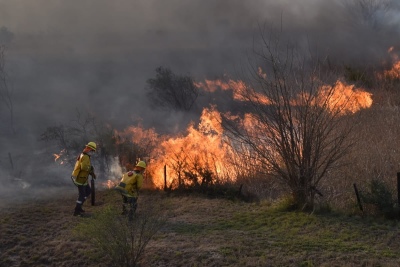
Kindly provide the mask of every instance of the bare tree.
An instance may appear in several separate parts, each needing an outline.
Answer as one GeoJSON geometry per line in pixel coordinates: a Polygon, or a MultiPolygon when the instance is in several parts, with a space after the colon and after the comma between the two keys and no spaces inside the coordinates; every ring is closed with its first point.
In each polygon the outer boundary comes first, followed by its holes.
{"type": "Polygon", "coordinates": [[[363,25],[368,26],[374,29],[379,29],[381,22],[387,13],[391,8],[392,0],[343,0],[343,3],[346,9],[349,13],[352,22],[359,25],[363,25]]]}
{"type": "Polygon", "coordinates": [[[6,27],[2,26],[1,28],[0,26],[0,43],[1,45],[5,45],[11,43],[14,37],[14,33],[13,33],[6,27]]]}
{"type": "Polygon", "coordinates": [[[114,129],[110,129],[109,127],[101,125],[96,119],[96,118],[90,115],[83,116],[80,111],[77,110],[77,118],[69,125],[65,125],[61,124],[56,126],[49,126],[41,135],[39,140],[55,144],[57,148],[61,151],[59,161],[66,162],[72,166],[75,162],[77,154],[82,150],[82,146],[90,141],[94,141],[99,145],[97,150],[100,156],[95,158],[94,161],[97,161],[101,167],[101,171],[105,171],[108,167],[107,163],[108,157],[115,149],[111,149],[115,144],[114,129]]]}
{"type": "Polygon", "coordinates": [[[9,118],[10,126],[12,133],[15,133],[14,122],[14,110],[12,98],[12,91],[10,87],[9,82],[8,76],[6,72],[5,63],[5,46],[0,44],[0,97],[2,104],[2,106],[6,108],[9,114],[9,118]]]}
{"type": "Polygon", "coordinates": [[[188,75],[184,76],[176,75],[169,68],[158,67],[156,70],[156,77],[151,79],[147,79],[148,91],[147,96],[149,97],[155,107],[162,107],[177,110],[189,111],[192,107],[196,100],[199,95],[199,89],[195,85],[193,79],[188,75]]]}
{"type": "Polygon", "coordinates": [[[131,170],[139,159],[147,159],[156,145],[154,135],[156,134],[151,130],[143,130],[143,132],[138,134],[141,138],[137,140],[133,140],[131,134],[123,133],[119,133],[113,128],[107,124],[100,121],[90,114],[84,115],[77,109],[77,117],[69,124],[65,125],[61,124],[56,126],[50,126],[40,135],[40,140],[55,145],[57,161],[67,163],[71,166],[75,165],[76,157],[82,150],[83,146],[90,141],[94,141],[97,145],[97,156],[93,158],[96,168],[99,166],[99,171],[104,174],[108,173],[111,167],[110,163],[111,159],[118,158],[121,166],[131,170]]]}
{"type": "Polygon", "coordinates": [[[295,206],[299,209],[312,209],[319,182],[325,177],[328,171],[338,166],[342,157],[348,153],[352,145],[350,135],[352,127],[349,123],[350,116],[346,115],[344,108],[346,99],[336,92],[337,76],[333,75],[331,71],[326,71],[321,61],[308,58],[293,46],[281,44],[278,37],[267,38],[262,34],[261,49],[254,49],[255,61],[250,61],[249,82],[242,92],[242,97],[246,100],[244,110],[249,111],[242,117],[225,114],[223,124],[229,135],[233,148],[247,150],[242,155],[248,164],[254,164],[257,169],[262,169],[263,174],[277,178],[288,186],[292,194],[295,206]],[[259,63],[263,65],[263,70],[257,67],[259,63]]]}

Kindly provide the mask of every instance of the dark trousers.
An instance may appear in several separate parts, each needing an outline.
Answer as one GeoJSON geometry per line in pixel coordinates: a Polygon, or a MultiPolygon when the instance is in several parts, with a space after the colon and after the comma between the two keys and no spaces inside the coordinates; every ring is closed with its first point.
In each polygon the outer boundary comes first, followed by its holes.
{"type": "Polygon", "coordinates": [[[123,207],[123,214],[128,214],[129,219],[132,220],[137,207],[137,198],[135,197],[129,197],[122,195],[123,200],[123,204],[122,209],[123,207]]]}
{"type": "Polygon", "coordinates": [[[91,189],[89,185],[89,184],[85,185],[78,185],[78,198],[76,202],[77,204],[77,208],[81,208],[83,204],[87,198],[91,193],[91,189]]]}

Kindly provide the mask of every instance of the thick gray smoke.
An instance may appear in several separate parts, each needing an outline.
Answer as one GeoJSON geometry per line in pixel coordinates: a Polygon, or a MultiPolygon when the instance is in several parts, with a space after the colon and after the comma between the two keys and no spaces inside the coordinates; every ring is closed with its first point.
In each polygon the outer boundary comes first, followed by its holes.
{"type": "Polygon", "coordinates": [[[180,113],[157,111],[148,107],[145,92],[146,80],[155,76],[155,69],[160,66],[168,67],[176,74],[191,74],[196,80],[211,79],[233,73],[242,64],[252,47],[253,37],[258,36],[260,27],[271,27],[277,29],[294,42],[317,49],[320,54],[327,54],[339,64],[376,64],[386,59],[389,46],[400,47],[400,4],[396,1],[337,0],[333,1],[307,0],[254,0],[250,1],[238,0],[141,0],[137,1],[119,0],[114,1],[104,0],[71,1],[55,0],[19,0],[7,1],[1,0],[0,5],[0,42],[5,48],[5,69],[8,75],[8,87],[0,89],[11,91],[13,126],[10,121],[10,109],[1,101],[1,114],[0,189],[19,187],[13,178],[18,177],[30,183],[52,184],[56,178],[68,182],[71,170],[57,168],[51,160],[51,155],[42,156],[46,151],[44,142],[38,142],[39,136],[47,127],[69,123],[76,118],[77,111],[82,113],[90,112],[105,122],[122,129],[141,119],[145,127],[152,127],[165,132],[172,132],[179,125],[185,124],[192,118],[180,113]],[[359,7],[362,2],[372,3],[369,9],[359,7]]]}

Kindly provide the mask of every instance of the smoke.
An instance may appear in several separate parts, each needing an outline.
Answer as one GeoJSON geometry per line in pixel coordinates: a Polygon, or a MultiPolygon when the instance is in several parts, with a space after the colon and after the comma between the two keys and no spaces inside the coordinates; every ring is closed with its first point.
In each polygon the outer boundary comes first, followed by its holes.
{"type": "Polygon", "coordinates": [[[108,176],[109,180],[116,182],[114,181],[119,181],[122,176],[123,172],[127,170],[123,170],[119,163],[119,159],[117,158],[113,158],[111,161],[110,172],[110,176],[109,178],[108,176]]]}
{"type": "Polygon", "coordinates": [[[236,0],[190,0],[142,0],[138,1],[120,0],[115,1],[103,0],[72,1],[54,0],[14,0],[0,2],[0,44],[6,46],[6,62],[7,80],[13,103],[13,120],[15,132],[10,127],[10,111],[0,104],[1,132],[0,140],[2,148],[0,159],[2,171],[0,189],[5,188],[9,181],[8,176],[15,177],[16,168],[24,169],[21,179],[29,180],[31,184],[57,176],[59,180],[69,179],[71,169],[63,168],[54,172],[49,156],[50,150],[45,143],[38,141],[41,133],[49,126],[68,124],[75,120],[78,112],[94,114],[97,118],[121,130],[141,120],[144,127],[152,127],[163,132],[177,132],[199,114],[188,114],[149,109],[145,95],[146,80],[154,77],[156,68],[160,66],[168,67],[176,74],[189,74],[199,81],[234,73],[246,59],[246,54],[251,53],[254,37],[259,37],[261,27],[274,28],[287,38],[303,46],[327,55],[338,64],[379,64],[387,56],[387,49],[391,46],[399,47],[400,19],[400,6],[398,1],[377,1],[388,5],[375,7],[372,14],[359,9],[357,3],[363,0],[342,0],[330,1],[308,0],[291,1],[255,0],[250,1],[236,0]],[[12,173],[7,153],[11,154],[17,165],[12,173]]]}

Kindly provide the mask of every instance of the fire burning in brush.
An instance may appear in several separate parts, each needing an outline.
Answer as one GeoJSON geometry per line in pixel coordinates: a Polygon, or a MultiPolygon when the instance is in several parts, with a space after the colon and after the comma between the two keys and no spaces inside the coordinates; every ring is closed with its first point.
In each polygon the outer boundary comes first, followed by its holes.
{"type": "Polygon", "coordinates": [[[335,88],[331,90],[331,88],[327,86],[322,86],[321,91],[322,99],[329,99],[328,108],[332,110],[339,110],[343,114],[350,113],[354,113],[362,109],[369,108],[373,104],[372,98],[372,94],[355,87],[354,85],[350,85],[338,80],[334,86],[335,88]],[[331,91],[334,92],[332,96],[328,98],[325,94],[330,94],[331,91]]]}
{"type": "Polygon", "coordinates": [[[392,69],[388,70],[384,72],[384,77],[386,77],[393,80],[397,80],[400,79],[400,61],[398,61],[394,63],[392,69]]]}
{"type": "MultiPolygon", "coordinates": [[[[112,160],[107,182],[100,183],[105,188],[114,188],[119,181],[124,171],[131,170],[136,163],[139,157],[147,162],[146,176],[151,178],[151,184],[157,188],[201,185],[205,183],[211,184],[215,182],[233,182],[239,177],[246,175],[248,166],[243,160],[243,154],[239,154],[233,149],[227,134],[222,126],[222,117],[216,106],[203,109],[198,125],[191,123],[183,134],[174,136],[160,135],[156,133],[154,129],[145,129],[140,126],[132,126],[120,132],[115,132],[117,157],[112,160]]],[[[360,88],[337,81],[328,107],[332,108],[339,107],[347,113],[354,113],[361,109],[370,107],[372,103],[371,95],[360,88]]],[[[230,79],[226,82],[209,80],[195,85],[205,91],[212,92],[219,90],[229,90],[233,92],[232,97],[237,101],[255,101],[263,105],[271,105],[272,101],[265,95],[258,93],[245,94],[252,91],[243,81],[230,79]]],[[[257,122],[251,114],[243,114],[242,118],[237,117],[251,131],[257,129],[257,122]]],[[[58,154],[54,154],[55,161],[59,162],[65,152],[64,150],[58,154]]],[[[328,93],[328,87],[320,87],[321,98],[328,93]]],[[[293,105],[301,103],[301,99],[298,95],[297,100],[293,99],[293,105]]],[[[244,148],[240,148],[240,153],[251,153],[244,148]]],[[[259,69],[260,77],[266,78],[265,74],[259,69]]]]}
{"type": "Polygon", "coordinates": [[[119,157],[114,157],[116,158],[112,158],[110,162],[109,161],[110,170],[108,174],[108,178],[106,182],[102,182],[101,185],[104,188],[111,189],[115,187],[120,180],[122,176],[124,170],[122,168],[120,162],[119,157]]]}
{"type": "MultiPolygon", "coordinates": [[[[157,188],[170,187],[175,188],[183,184],[192,185],[200,182],[199,179],[204,178],[205,172],[208,171],[212,174],[213,178],[219,181],[235,181],[237,177],[246,171],[241,158],[232,148],[221,124],[221,115],[216,107],[204,108],[198,125],[191,124],[187,129],[185,134],[172,137],[160,137],[153,135],[154,138],[158,138],[157,145],[151,155],[152,160],[147,170],[152,178],[154,184],[157,188]]],[[[372,104],[371,94],[353,85],[349,85],[341,81],[337,81],[334,88],[328,107],[332,109],[339,108],[342,113],[354,113],[364,108],[369,108],[372,104]]],[[[197,83],[196,86],[203,88],[205,91],[214,92],[219,88],[222,90],[232,90],[234,99],[238,101],[248,101],[255,100],[259,103],[267,105],[272,102],[265,96],[260,94],[255,94],[250,98],[246,98],[245,93],[248,89],[243,81],[228,80],[228,82],[207,80],[203,83],[197,83]]],[[[255,127],[256,121],[252,120],[251,114],[245,114],[242,121],[251,129],[255,127]]],[[[328,93],[328,87],[320,87],[321,96],[328,93]]]]}
{"type": "MultiPolygon", "coordinates": [[[[205,80],[203,84],[203,82],[196,83],[196,86],[201,88],[207,92],[215,92],[219,88],[224,91],[232,90],[233,94],[233,99],[237,101],[247,101],[257,99],[258,102],[267,105],[272,102],[265,96],[259,93],[255,93],[250,95],[246,93],[250,90],[247,85],[241,80],[236,80],[228,79],[227,83],[221,80],[205,80]]],[[[260,73],[260,75],[266,75],[261,73],[260,73]]],[[[261,69],[258,70],[261,71],[261,69]]]]}
{"type": "Polygon", "coordinates": [[[188,127],[186,135],[168,138],[161,142],[149,167],[149,172],[153,178],[153,182],[157,188],[161,188],[165,185],[175,187],[184,182],[185,178],[191,177],[192,183],[196,183],[195,176],[201,176],[204,172],[209,171],[220,181],[231,180],[232,176],[233,167],[229,160],[231,157],[230,149],[224,139],[223,130],[221,124],[221,117],[219,112],[213,108],[205,108],[202,113],[199,125],[196,126],[192,124],[188,127]],[[166,173],[164,173],[164,166],[166,166],[166,173]]]}
{"type": "MultiPolygon", "coordinates": [[[[369,108],[372,104],[372,94],[365,91],[361,88],[357,88],[353,85],[338,80],[332,89],[328,86],[323,86],[320,88],[321,94],[321,99],[316,101],[323,101],[323,99],[327,99],[327,94],[334,93],[334,96],[328,97],[330,102],[328,106],[331,109],[340,109],[342,113],[354,113],[364,108],[369,108]]],[[[203,83],[197,83],[197,87],[203,87],[205,91],[213,92],[220,88],[223,90],[232,90],[234,99],[238,101],[255,101],[260,104],[268,105],[273,102],[265,96],[250,89],[247,86],[243,81],[236,81],[229,79],[227,83],[220,80],[210,81],[212,80],[207,80],[203,83]],[[253,92],[250,94],[247,92],[253,92]]],[[[266,74],[259,68],[258,73],[261,77],[266,78],[266,74]]],[[[293,104],[295,105],[302,102],[298,100],[302,97],[300,95],[297,100],[293,98],[293,104]]],[[[400,61],[399,64],[399,72],[400,70],[400,61]]]]}
{"type": "Polygon", "coordinates": [[[393,46],[388,49],[388,53],[390,54],[391,58],[392,65],[391,69],[387,70],[384,71],[383,74],[377,74],[378,78],[383,79],[396,80],[400,80],[400,62],[399,55],[395,52],[395,48],[393,46]]]}
{"type": "Polygon", "coordinates": [[[101,186],[104,188],[111,189],[115,187],[117,185],[118,181],[108,180],[105,182],[101,183],[101,186]]]}

